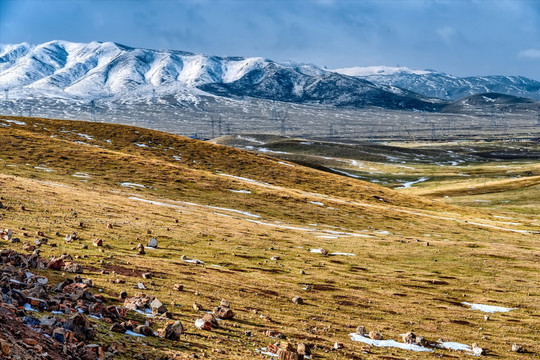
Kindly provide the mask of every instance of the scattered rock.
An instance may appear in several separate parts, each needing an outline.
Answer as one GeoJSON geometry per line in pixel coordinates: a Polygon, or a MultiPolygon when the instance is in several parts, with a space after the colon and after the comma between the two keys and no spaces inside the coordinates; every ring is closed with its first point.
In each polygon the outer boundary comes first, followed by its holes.
{"type": "Polygon", "coordinates": [[[473,354],[477,356],[485,355],[486,354],[486,350],[480,347],[475,343],[473,343],[471,347],[472,347],[473,354]]]}
{"type": "Polygon", "coordinates": [[[209,322],[212,326],[212,327],[216,328],[220,326],[219,325],[216,318],[211,314],[210,313],[206,313],[202,318],[205,322],[209,322]]]}
{"type": "Polygon", "coordinates": [[[167,308],[156,298],[150,304],[150,308],[151,308],[153,313],[156,314],[162,314],[166,312],[167,312],[167,308]]]}
{"type": "Polygon", "coordinates": [[[280,341],[279,344],[279,348],[287,351],[291,351],[296,352],[295,348],[291,342],[287,341],[280,341]]]}
{"type": "Polygon", "coordinates": [[[70,234],[66,235],[65,240],[65,241],[69,243],[69,242],[73,242],[73,241],[78,239],[77,234],[75,233],[70,234]]]}
{"type": "Polygon", "coordinates": [[[381,340],[382,338],[381,334],[377,333],[379,332],[372,331],[370,332],[369,333],[369,337],[374,340],[381,340]]]}
{"type": "Polygon", "coordinates": [[[125,327],[123,326],[122,325],[122,324],[115,322],[110,328],[109,330],[113,332],[121,333],[125,333],[126,331],[125,327]]]}
{"type": "Polygon", "coordinates": [[[311,355],[311,350],[309,346],[308,346],[304,343],[298,343],[297,348],[297,353],[301,355],[307,356],[311,355]]]}
{"type": "Polygon", "coordinates": [[[367,332],[364,326],[358,326],[356,329],[356,334],[364,336],[368,333],[367,332]]]}
{"type": "Polygon", "coordinates": [[[174,290],[177,291],[183,291],[184,286],[181,284],[175,284],[174,286],[174,290]]]}
{"type": "Polygon", "coordinates": [[[64,263],[63,258],[61,257],[56,257],[58,258],[54,258],[45,266],[48,268],[54,270],[59,270],[63,267],[64,263]]]}
{"type": "Polygon", "coordinates": [[[10,347],[6,342],[0,341],[0,348],[2,352],[2,354],[6,356],[6,357],[10,355],[11,353],[11,349],[10,347]]]}
{"type": "Polygon", "coordinates": [[[220,306],[213,308],[213,314],[218,318],[226,320],[231,319],[234,317],[234,313],[233,312],[230,308],[221,306],[220,306]]]}
{"type": "Polygon", "coordinates": [[[523,353],[524,351],[523,347],[520,345],[516,343],[512,344],[512,349],[511,347],[512,352],[523,353]]]}
{"type": "Polygon", "coordinates": [[[147,336],[151,336],[153,335],[153,331],[152,330],[149,326],[145,325],[140,325],[136,327],[135,326],[134,332],[140,334],[147,336]]]}
{"type": "Polygon", "coordinates": [[[139,243],[136,248],[139,255],[145,255],[146,253],[144,247],[141,243],[139,243]]]}
{"type": "Polygon", "coordinates": [[[428,345],[428,341],[422,336],[416,336],[416,343],[421,346],[426,346],[428,345]]]}
{"type": "Polygon", "coordinates": [[[159,330],[158,332],[158,336],[162,338],[165,338],[171,340],[176,341],[180,340],[180,336],[184,331],[183,327],[180,321],[175,321],[177,322],[167,324],[165,328],[159,330]]]}
{"type": "Polygon", "coordinates": [[[101,239],[96,239],[94,240],[93,241],[93,245],[99,247],[103,246],[103,240],[101,239]]]}
{"type": "Polygon", "coordinates": [[[303,304],[303,300],[300,296],[296,296],[292,298],[292,302],[298,305],[299,305],[303,304]]]}
{"type": "Polygon", "coordinates": [[[72,331],[75,336],[78,340],[85,340],[92,339],[95,333],[95,329],[91,325],[88,319],[83,314],[77,313],[66,320],[63,326],[66,330],[72,331]]]}
{"type": "Polygon", "coordinates": [[[158,246],[157,240],[156,238],[152,238],[148,241],[147,246],[148,247],[153,248],[157,248],[158,246]]]}
{"type": "Polygon", "coordinates": [[[195,322],[195,326],[200,329],[205,330],[211,330],[212,326],[211,323],[206,321],[202,319],[197,319],[195,322]]]}
{"type": "Polygon", "coordinates": [[[11,240],[13,233],[11,229],[5,229],[1,231],[0,232],[0,236],[2,240],[6,240],[7,241],[11,240]]]}
{"type": "Polygon", "coordinates": [[[202,305],[201,305],[197,303],[193,303],[193,309],[196,311],[202,311],[203,309],[202,305]]]}
{"type": "Polygon", "coordinates": [[[266,336],[275,338],[279,339],[283,339],[287,338],[281,333],[275,330],[266,330],[265,333],[266,336]]]}
{"type": "Polygon", "coordinates": [[[289,351],[282,349],[278,349],[277,353],[278,357],[278,360],[298,360],[303,359],[303,356],[293,351],[289,351]]]}
{"type": "Polygon", "coordinates": [[[73,262],[66,262],[63,267],[63,270],[67,272],[74,273],[83,273],[83,267],[81,264],[73,262]]]}
{"type": "Polygon", "coordinates": [[[27,241],[25,241],[23,245],[23,250],[30,252],[35,250],[37,248],[33,245],[32,245],[27,241]]]}
{"type": "Polygon", "coordinates": [[[335,342],[334,347],[334,349],[342,349],[344,348],[344,344],[339,342],[335,342]]]}
{"type": "Polygon", "coordinates": [[[416,336],[412,331],[410,332],[405,333],[407,334],[402,335],[403,342],[407,344],[415,344],[416,342],[416,336]]]}
{"type": "Polygon", "coordinates": [[[126,298],[124,302],[124,307],[131,310],[136,310],[143,311],[143,313],[146,309],[150,309],[150,303],[153,299],[150,297],[140,293],[138,293],[133,296],[134,297],[126,298]]]}
{"type": "Polygon", "coordinates": [[[153,275],[151,274],[153,273],[146,272],[148,273],[143,273],[142,276],[144,279],[151,279],[153,275]]]}

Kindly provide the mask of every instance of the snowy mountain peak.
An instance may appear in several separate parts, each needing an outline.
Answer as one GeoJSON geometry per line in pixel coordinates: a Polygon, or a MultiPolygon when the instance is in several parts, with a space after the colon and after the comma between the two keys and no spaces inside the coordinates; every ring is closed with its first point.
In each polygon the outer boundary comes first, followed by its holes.
{"type": "Polygon", "coordinates": [[[411,69],[407,67],[399,67],[377,66],[368,66],[366,67],[355,67],[335,69],[331,71],[333,71],[344,75],[360,77],[364,76],[377,75],[384,75],[407,74],[424,75],[434,72],[427,70],[417,70],[411,69]]]}
{"type": "Polygon", "coordinates": [[[459,77],[430,70],[414,70],[404,67],[368,66],[370,67],[360,67],[337,69],[333,71],[362,79],[381,85],[396,86],[426,96],[449,100],[456,100],[468,96],[484,93],[498,93],[540,100],[540,82],[520,76],[485,76],[459,77]]]}

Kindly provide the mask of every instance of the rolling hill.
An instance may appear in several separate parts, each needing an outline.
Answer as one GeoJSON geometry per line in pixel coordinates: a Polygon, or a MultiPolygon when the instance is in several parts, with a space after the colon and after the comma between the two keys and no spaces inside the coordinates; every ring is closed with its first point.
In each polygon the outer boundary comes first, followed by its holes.
{"type": "MultiPolygon", "coordinates": [[[[26,242],[46,238],[46,242],[40,241],[40,255],[48,259],[66,253],[84,268],[80,276],[93,280],[88,291],[99,296],[106,306],[123,306],[119,295],[125,290],[129,299],[139,291],[156,297],[166,306],[173,321],[182,321],[185,330],[178,341],[152,336],[140,337],[109,331],[111,324],[100,318],[87,317],[97,333],[92,341],[106,349],[120,342],[125,349],[113,358],[195,358],[226,359],[269,358],[260,350],[279,340],[274,337],[281,333],[290,344],[306,343],[316,359],[403,358],[431,359],[435,355],[458,359],[469,352],[446,349],[450,342],[463,344],[465,350],[474,342],[487,349],[491,356],[520,359],[523,354],[508,351],[512,343],[520,343],[529,355],[540,352],[534,333],[538,325],[538,252],[535,247],[539,218],[532,213],[448,204],[441,193],[434,197],[420,197],[341,175],[324,172],[261,154],[141,128],[111,124],[2,116],[0,120],[0,229],[10,229],[21,242],[0,241],[0,249],[30,254],[26,242]],[[418,352],[375,344],[366,348],[362,337],[352,335],[360,325],[390,341],[411,330],[431,342],[418,352]],[[210,331],[197,328],[193,323],[221,302],[225,298],[236,315],[232,319],[219,321],[210,331]],[[486,315],[466,304],[486,304],[507,307],[509,311],[486,315]],[[137,243],[146,243],[152,238],[157,239],[158,248],[146,248],[146,255],[137,255],[137,243]],[[75,231],[77,239],[65,241],[75,231]],[[100,238],[103,246],[91,246],[100,238]],[[290,301],[298,295],[303,303],[290,301]]],[[[31,270],[50,279],[45,289],[52,294],[57,283],[73,277],[70,273],[49,269],[31,270]]],[[[153,332],[171,320],[155,316],[149,324],[153,332]]],[[[60,316],[47,311],[33,312],[20,308],[21,315],[60,316]]],[[[145,315],[129,311],[128,319],[144,325],[145,315]]],[[[379,153],[396,152],[396,148],[379,149],[379,153]]]]}

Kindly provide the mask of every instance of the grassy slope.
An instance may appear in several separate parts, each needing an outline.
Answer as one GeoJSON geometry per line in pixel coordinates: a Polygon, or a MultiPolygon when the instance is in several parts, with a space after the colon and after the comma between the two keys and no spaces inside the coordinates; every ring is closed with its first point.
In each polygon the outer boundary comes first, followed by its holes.
{"type": "MultiPolygon", "coordinates": [[[[148,292],[159,297],[187,327],[188,333],[179,343],[147,338],[144,343],[156,352],[171,351],[186,355],[203,352],[210,358],[225,358],[212,350],[223,349],[228,359],[254,358],[253,350],[273,341],[262,334],[263,329],[278,329],[292,340],[315,343],[317,358],[338,359],[359,355],[360,343],[349,342],[347,334],[359,325],[383,332],[388,339],[412,329],[432,340],[440,338],[467,343],[477,342],[501,358],[521,357],[507,352],[512,342],[524,344],[530,351],[539,352],[537,343],[539,269],[537,235],[487,228],[477,224],[497,226],[515,230],[536,230],[535,217],[524,217],[518,226],[495,216],[509,214],[483,209],[460,208],[432,200],[406,195],[364,182],[306,168],[287,166],[269,157],[147,130],[114,125],[18,118],[26,124],[0,127],[0,184],[3,205],[0,227],[25,228],[30,235],[42,229],[58,247],[42,249],[45,256],[66,252],[80,256],[94,282],[112,300],[125,288],[131,295],[143,269],[157,273],[148,292]],[[210,310],[222,298],[228,298],[237,314],[236,321],[223,322],[223,328],[210,333],[197,330],[192,324],[197,315],[190,305],[197,301],[210,310]],[[486,323],[481,312],[466,310],[459,302],[464,301],[520,307],[515,312],[494,314],[486,323]],[[151,236],[157,236],[161,248],[141,258],[131,249],[139,242],[145,242],[151,236]],[[333,251],[356,253],[356,257],[322,257],[308,250],[321,246],[333,251]],[[82,250],[81,246],[98,237],[105,239],[106,248],[82,250]],[[55,232],[64,234],[76,231],[82,239],[79,243],[67,244],[55,232]],[[247,211],[262,218],[199,206],[192,203],[247,211]],[[194,266],[179,260],[182,254],[205,261],[204,266],[194,266]],[[272,184],[264,185],[223,176],[220,172],[272,184]],[[129,199],[134,196],[175,205],[165,206],[129,199]],[[121,186],[122,181],[146,185],[146,189],[132,189],[121,186]],[[301,295],[307,303],[298,307],[289,300],[293,295],[301,295]],[[345,350],[330,351],[333,341],[345,342],[345,350]],[[176,293],[171,289],[174,283],[183,283],[187,291],[176,293]],[[304,284],[314,284],[315,290],[307,293],[301,289],[304,284]],[[334,239],[328,230],[349,232],[334,239]],[[127,280],[126,286],[110,283],[118,277],[127,280]],[[78,171],[91,175],[88,179],[71,176],[78,171]],[[269,315],[275,323],[263,322],[259,314],[269,315]],[[252,194],[234,193],[227,189],[250,190],[252,194]],[[253,331],[253,338],[243,336],[245,329],[253,331]],[[279,227],[287,224],[307,231],[279,227]],[[101,275],[102,268],[117,272],[101,275]],[[114,230],[107,229],[106,223],[114,224],[114,230]],[[275,254],[283,260],[270,261],[275,254]],[[79,134],[91,135],[92,141],[79,134]]],[[[433,356],[392,349],[375,348],[367,358],[429,358],[433,356]]],[[[140,350],[140,340],[124,339],[131,342],[126,357],[140,350]]],[[[439,350],[447,357],[461,358],[462,354],[439,350]]],[[[60,280],[62,273],[48,272],[48,276],[60,280]]],[[[102,341],[112,341],[105,332],[102,341]]]]}

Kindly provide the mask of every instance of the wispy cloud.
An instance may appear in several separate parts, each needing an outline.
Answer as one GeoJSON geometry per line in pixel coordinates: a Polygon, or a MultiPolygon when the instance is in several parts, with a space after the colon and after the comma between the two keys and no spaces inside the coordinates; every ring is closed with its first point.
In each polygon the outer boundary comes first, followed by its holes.
{"type": "Polygon", "coordinates": [[[456,29],[450,26],[445,26],[445,27],[437,29],[436,32],[439,37],[443,39],[442,40],[448,44],[451,43],[457,34],[457,33],[456,29]]]}
{"type": "Polygon", "coordinates": [[[527,59],[540,60],[540,49],[532,48],[530,48],[519,52],[518,55],[519,58],[527,59]]]}

